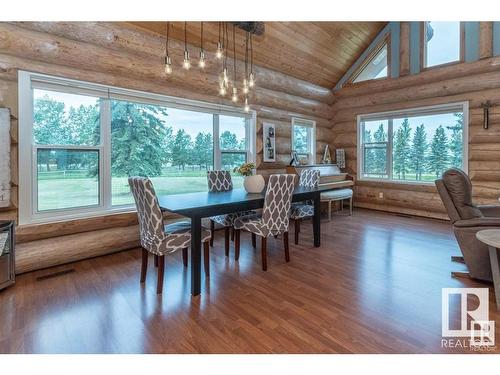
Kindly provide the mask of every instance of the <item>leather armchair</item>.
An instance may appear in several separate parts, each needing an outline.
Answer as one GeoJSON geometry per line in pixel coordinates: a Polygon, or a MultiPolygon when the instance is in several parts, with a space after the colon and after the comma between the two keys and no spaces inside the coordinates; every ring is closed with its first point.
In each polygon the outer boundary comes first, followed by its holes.
{"type": "Polygon", "coordinates": [[[479,205],[477,206],[472,203],[472,186],[469,177],[462,171],[458,169],[450,169],[444,173],[441,179],[435,181],[438,191],[452,223],[454,232],[464,259],[464,261],[467,266],[471,277],[479,280],[492,281],[491,267],[488,250],[488,246],[476,239],[476,233],[481,230],[485,229],[500,228],[500,205],[479,205]]]}

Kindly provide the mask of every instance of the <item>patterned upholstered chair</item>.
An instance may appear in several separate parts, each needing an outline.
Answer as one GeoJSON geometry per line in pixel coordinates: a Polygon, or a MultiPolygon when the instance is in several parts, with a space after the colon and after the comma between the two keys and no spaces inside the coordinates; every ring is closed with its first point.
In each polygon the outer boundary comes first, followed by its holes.
{"type": "Polygon", "coordinates": [[[255,214],[237,218],[234,223],[235,233],[235,260],[239,260],[240,244],[240,231],[244,230],[252,233],[252,246],[256,247],[256,235],[261,236],[262,270],[267,271],[267,237],[283,234],[285,257],[286,262],[290,261],[289,254],[288,237],[289,217],[291,202],[295,185],[296,174],[282,174],[278,175],[271,175],[269,179],[265,196],[262,214],[255,214]]]}
{"type": "MultiPolygon", "coordinates": [[[[164,267],[164,256],[182,249],[184,266],[187,267],[187,249],[190,245],[191,237],[190,228],[191,226],[189,221],[179,222],[167,225],[163,224],[163,217],[152,182],[148,178],[140,177],[130,177],[128,180],[136,205],[138,215],[140,232],[140,239],[142,250],[141,283],[145,281],[147,269],[148,257],[148,252],[154,254],[155,258],[155,263],[158,267],[157,293],[161,294],[163,289],[164,267]]],[[[204,263],[206,276],[209,276],[209,249],[208,242],[210,238],[210,232],[202,229],[201,238],[204,245],[204,263]]]]}
{"type": "MultiPolygon", "coordinates": [[[[294,222],[294,226],[295,236],[294,240],[295,244],[298,244],[299,240],[300,225],[302,220],[314,216],[314,206],[311,202],[307,201],[305,202],[301,202],[293,203],[291,207],[290,213],[290,217],[294,222]]],[[[320,177],[320,171],[318,170],[305,169],[301,171],[299,182],[299,186],[307,188],[317,188],[319,183],[320,177]]]]}
{"type": "MultiPolygon", "coordinates": [[[[229,244],[230,230],[233,240],[234,238],[234,232],[233,225],[235,220],[240,217],[255,213],[252,211],[241,212],[219,215],[210,217],[210,229],[211,235],[210,242],[210,246],[213,246],[213,242],[215,229],[215,222],[224,228],[225,236],[225,255],[229,257],[229,244]]],[[[233,186],[231,175],[229,171],[221,170],[207,171],[208,188],[209,192],[222,192],[232,190],[233,186]]]]}

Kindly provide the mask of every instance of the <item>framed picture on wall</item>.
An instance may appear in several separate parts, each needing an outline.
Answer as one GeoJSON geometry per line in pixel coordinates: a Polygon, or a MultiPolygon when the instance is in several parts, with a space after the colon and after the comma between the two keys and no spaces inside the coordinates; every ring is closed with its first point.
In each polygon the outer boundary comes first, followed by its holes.
{"type": "Polygon", "coordinates": [[[276,162],[276,151],[275,144],[276,146],[275,135],[275,125],[271,123],[263,123],[263,162],[276,162]]]}

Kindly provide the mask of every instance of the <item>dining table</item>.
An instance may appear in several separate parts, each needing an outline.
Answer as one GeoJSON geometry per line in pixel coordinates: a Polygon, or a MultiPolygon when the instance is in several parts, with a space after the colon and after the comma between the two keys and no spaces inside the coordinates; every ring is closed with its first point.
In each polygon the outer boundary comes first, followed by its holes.
{"type": "MultiPolygon", "coordinates": [[[[263,208],[266,188],[260,193],[249,193],[240,188],[222,192],[205,192],[184,193],[172,195],[159,195],[158,199],[161,210],[178,214],[191,219],[191,296],[198,296],[201,291],[201,241],[202,219],[213,216],[263,208]]],[[[313,228],[313,239],[314,247],[319,247],[321,243],[320,211],[321,193],[325,191],[334,190],[332,186],[321,186],[314,188],[309,188],[297,186],[293,191],[292,202],[311,200],[314,205],[313,228]]]]}

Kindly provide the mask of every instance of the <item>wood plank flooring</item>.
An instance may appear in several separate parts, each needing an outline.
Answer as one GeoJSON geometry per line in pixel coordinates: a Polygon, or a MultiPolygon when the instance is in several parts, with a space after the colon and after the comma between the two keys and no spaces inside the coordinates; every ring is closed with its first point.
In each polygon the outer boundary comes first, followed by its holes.
{"type": "MultiPolygon", "coordinates": [[[[299,246],[290,243],[291,263],[285,263],[281,238],[270,240],[268,246],[268,272],[262,272],[260,264],[260,249],[251,248],[250,234],[241,234],[242,249],[239,262],[234,262],[234,250],[232,246],[229,259],[224,256],[223,233],[219,231],[211,254],[211,277],[203,280],[201,296],[192,298],[190,294],[190,271],[183,267],[181,252],[166,257],[164,292],[162,296],[156,296],[156,271],[150,258],[146,285],[139,284],[140,253],[138,249],[18,276],[15,286],[0,292],[0,353],[408,353],[471,352],[467,349],[441,348],[441,287],[486,287],[490,285],[468,280],[451,278],[450,270],[463,271],[463,265],[451,262],[449,257],[460,253],[448,222],[404,217],[367,210],[355,210],[353,217],[338,215],[322,223],[322,247],[312,248],[312,223],[303,223],[299,246]],[[76,271],[37,281],[37,277],[72,268],[76,271]]],[[[490,320],[500,321],[500,313],[496,311],[493,292],[490,291],[490,320]]],[[[452,308],[453,320],[458,319],[458,309],[452,308]]]]}

